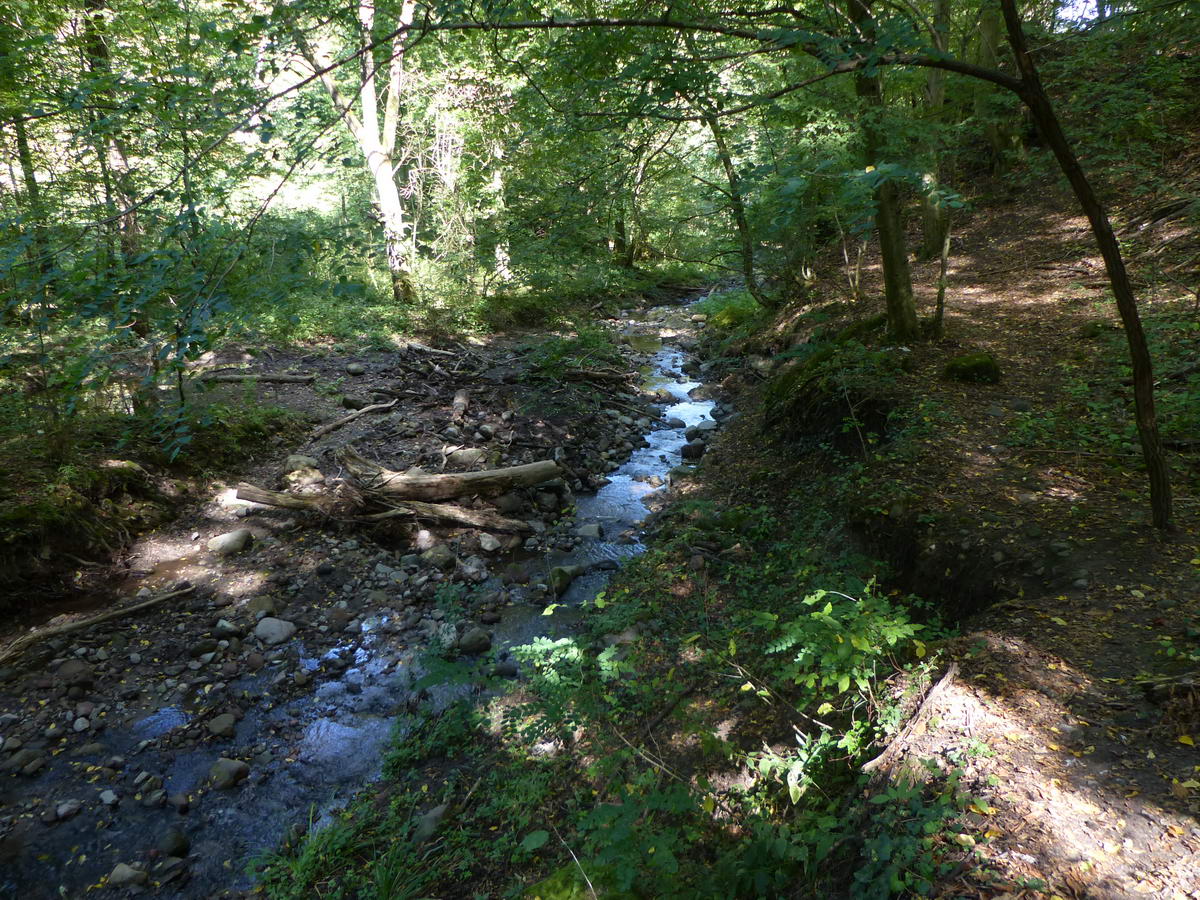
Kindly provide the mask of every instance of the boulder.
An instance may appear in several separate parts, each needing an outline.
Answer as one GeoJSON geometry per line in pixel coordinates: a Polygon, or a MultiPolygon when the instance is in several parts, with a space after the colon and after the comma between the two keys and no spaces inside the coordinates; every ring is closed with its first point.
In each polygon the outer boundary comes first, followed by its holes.
{"type": "Polygon", "coordinates": [[[425,562],[441,570],[445,570],[453,567],[456,561],[455,553],[448,545],[441,543],[435,545],[421,554],[421,559],[425,562]]]}
{"type": "Polygon", "coordinates": [[[281,470],[283,474],[307,468],[319,468],[318,460],[309,456],[297,454],[293,454],[288,456],[281,470]]]}
{"type": "Polygon", "coordinates": [[[469,627],[458,639],[457,644],[458,649],[465,654],[476,655],[486,652],[491,646],[491,637],[485,630],[477,626],[469,627]]]}

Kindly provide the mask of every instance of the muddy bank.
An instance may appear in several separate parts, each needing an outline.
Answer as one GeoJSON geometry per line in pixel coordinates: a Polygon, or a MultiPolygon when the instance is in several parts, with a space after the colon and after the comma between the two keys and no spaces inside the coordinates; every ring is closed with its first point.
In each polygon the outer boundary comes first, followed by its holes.
{"type": "MultiPolygon", "coordinates": [[[[40,644],[0,672],[0,729],[4,811],[0,820],[0,896],[72,896],[98,884],[156,887],[168,896],[205,897],[248,889],[247,861],[315,821],[375,775],[387,737],[424,704],[440,704],[461,691],[491,689],[521,674],[507,649],[553,629],[571,629],[579,603],[595,594],[622,559],[640,551],[639,526],[683,460],[699,458],[723,411],[684,373],[700,322],[684,307],[672,306],[624,315],[616,321],[628,364],[642,373],[573,415],[543,415],[512,399],[531,385],[498,379],[489,390],[476,390],[468,414],[457,425],[446,417],[447,391],[462,381],[446,376],[436,405],[424,384],[421,402],[296,449],[307,460],[271,464],[315,488],[337,479],[332,452],[348,440],[398,468],[446,460],[447,448],[482,451],[477,463],[555,458],[570,475],[499,499],[496,505],[531,524],[531,537],[412,526],[363,533],[340,530],[293,513],[239,501],[227,486],[172,529],[149,535],[135,548],[125,592],[143,596],[189,583],[193,591],[142,615],[40,644]],[[415,688],[428,652],[472,661],[480,679],[474,685],[415,688]],[[542,615],[551,600],[564,605],[552,617],[542,615]]],[[[389,362],[369,360],[355,378],[392,378],[389,362]]]]}

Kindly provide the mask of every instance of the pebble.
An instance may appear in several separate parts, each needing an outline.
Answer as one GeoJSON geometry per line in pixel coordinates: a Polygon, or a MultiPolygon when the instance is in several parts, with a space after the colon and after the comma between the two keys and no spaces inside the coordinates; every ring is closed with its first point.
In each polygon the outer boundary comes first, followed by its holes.
{"type": "Polygon", "coordinates": [[[58,804],[55,809],[56,818],[60,821],[68,819],[79,813],[82,808],[82,803],[78,800],[71,799],[58,804]]]}
{"type": "Polygon", "coordinates": [[[114,806],[118,803],[119,799],[118,795],[112,789],[106,789],[99,794],[99,799],[102,804],[109,807],[114,806]]]}
{"type": "Polygon", "coordinates": [[[346,365],[345,370],[347,374],[354,376],[360,376],[364,375],[366,371],[365,366],[360,363],[352,362],[346,365]]]}
{"type": "Polygon", "coordinates": [[[207,724],[208,730],[214,735],[220,737],[229,737],[233,736],[236,726],[236,717],[232,714],[228,713],[224,713],[209,720],[207,724]]]}

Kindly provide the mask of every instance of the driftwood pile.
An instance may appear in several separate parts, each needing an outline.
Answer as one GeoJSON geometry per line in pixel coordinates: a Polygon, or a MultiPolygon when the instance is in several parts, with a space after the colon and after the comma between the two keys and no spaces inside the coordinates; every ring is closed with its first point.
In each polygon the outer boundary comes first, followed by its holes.
{"type": "Polygon", "coordinates": [[[505,517],[493,511],[468,508],[434,501],[496,496],[519,488],[528,487],[560,477],[563,472],[555,462],[547,460],[510,467],[465,473],[431,474],[419,471],[404,473],[390,470],[360,455],[350,447],[343,447],[336,455],[350,477],[331,493],[303,494],[272,491],[247,483],[238,485],[237,497],[243,500],[290,509],[316,511],[335,518],[367,523],[399,518],[456,524],[509,533],[526,533],[532,530],[526,522],[505,517]]]}

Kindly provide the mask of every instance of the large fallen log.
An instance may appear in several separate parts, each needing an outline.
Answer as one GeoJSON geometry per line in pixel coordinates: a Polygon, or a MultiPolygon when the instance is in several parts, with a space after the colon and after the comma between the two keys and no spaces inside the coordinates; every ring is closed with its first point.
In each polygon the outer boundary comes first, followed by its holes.
{"type": "Polygon", "coordinates": [[[442,500],[474,495],[495,496],[517,488],[532,486],[559,477],[563,472],[555,462],[547,460],[506,468],[462,473],[431,475],[427,474],[409,475],[387,469],[377,463],[366,459],[349,447],[344,447],[338,453],[338,458],[363,489],[386,495],[390,499],[442,500]]]}
{"type": "Polygon", "coordinates": [[[340,513],[356,520],[371,522],[397,518],[410,518],[464,525],[496,531],[512,533],[528,533],[533,529],[523,521],[508,518],[487,510],[474,510],[443,504],[408,501],[392,505],[380,512],[358,515],[333,498],[321,495],[302,495],[267,490],[248,483],[240,483],[237,490],[236,498],[266,505],[299,510],[313,510],[329,514],[340,513]]]}

